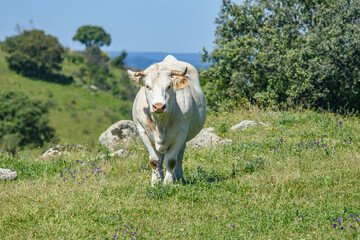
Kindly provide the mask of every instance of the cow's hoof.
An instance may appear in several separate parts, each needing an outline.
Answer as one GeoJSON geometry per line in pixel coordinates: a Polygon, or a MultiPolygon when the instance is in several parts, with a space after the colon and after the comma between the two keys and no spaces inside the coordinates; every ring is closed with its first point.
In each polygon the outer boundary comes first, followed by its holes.
{"type": "Polygon", "coordinates": [[[174,182],[173,178],[165,178],[164,183],[165,184],[172,184],[174,182]]]}
{"type": "Polygon", "coordinates": [[[154,187],[160,184],[162,184],[162,183],[161,179],[157,179],[159,180],[151,181],[151,187],[154,187]]]}

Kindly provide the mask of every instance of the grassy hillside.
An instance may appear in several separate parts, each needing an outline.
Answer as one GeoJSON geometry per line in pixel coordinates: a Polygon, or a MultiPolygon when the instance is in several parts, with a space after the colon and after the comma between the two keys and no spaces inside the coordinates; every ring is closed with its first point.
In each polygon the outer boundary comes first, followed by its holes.
{"type": "MultiPolygon", "coordinates": [[[[50,106],[50,125],[55,128],[59,143],[74,143],[83,144],[92,142],[97,140],[100,134],[115,122],[124,119],[130,119],[131,107],[132,103],[129,101],[122,101],[113,97],[110,93],[106,93],[102,91],[95,92],[80,84],[80,80],[75,75],[79,71],[80,65],[64,61],[62,73],[66,76],[74,76],[75,82],[70,85],[63,85],[55,83],[47,82],[36,79],[29,79],[9,70],[5,61],[5,53],[0,51],[0,83],[1,89],[10,89],[23,92],[31,96],[42,100],[50,106]]],[[[113,76],[114,80],[122,78],[123,71],[113,69],[113,76]]]]}
{"type": "Polygon", "coordinates": [[[36,156],[19,154],[16,158],[0,154],[0,167],[11,167],[19,172],[18,180],[1,183],[0,200],[0,239],[233,239],[359,239],[360,235],[360,187],[360,119],[354,116],[342,117],[335,114],[306,111],[274,112],[252,109],[208,116],[206,127],[214,127],[222,137],[233,139],[233,144],[207,148],[189,148],[185,151],[184,164],[184,174],[188,183],[169,186],[150,187],[151,173],[143,144],[139,143],[127,151],[124,156],[112,159],[95,160],[96,153],[82,152],[72,156],[43,160],[36,156]],[[243,120],[255,120],[267,123],[268,127],[257,127],[238,132],[230,132],[229,127],[243,120]]]}

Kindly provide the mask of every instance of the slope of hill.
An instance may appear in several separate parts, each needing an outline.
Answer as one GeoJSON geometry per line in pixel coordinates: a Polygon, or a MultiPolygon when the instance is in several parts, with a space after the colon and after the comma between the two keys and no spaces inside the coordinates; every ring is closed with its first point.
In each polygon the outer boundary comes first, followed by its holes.
{"type": "Polygon", "coordinates": [[[143,144],[139,143],[126,150],[126,154],[113,158],[99,159],[96,152],[80,152],[70,156],[46,159],[24,156],[22,152],[16,157],[0,154],[0,167],[16,169],[19,175],[17,180],[4,182],[0,192],[0,239],[229,239],[359,239],[360,219],[359,161],[360,119],[352,116],[344,117],[329,113],[318,113],[308,110],[283,112],[265,111],[253,107],[249,109],[209,115],[205,127],[214,127],[222,137],[233,139],[232,144],[202,148],[186,148],[184,156],[184,176],[187,182],[169,186],[159,185],[150,188],[152,170],[143,144]],[[235,132],[228,129],[243,120],[254,120],[263,122],[268,125],[235,132]]]}
{"type": "MultiPolygon", "coordinates": [[[[71,75],[75,77],[75,82],[70,85],[63,85],[24,77],[8,69],[5,59],[5,53],[0,51],[0,89],[10,89],[23,92],[31,96],[46,102],[50,108],[50,116],[49,114],[50,125],[55,128],[57,138],[59,143],[75,143],[82,144],[96,142],[100,134],[115,122],[124,119],[130,119],[132,101],[122,101],[114,97],[110,94],[99,90],[95,92],[84,85],[80,85],[75,73],[79,70],[79,66],[64,60],[62,73],[67,76],[71,75]]],[[[119,70],[114,70],[114,78],[119,78],[123,73],[119,70]]]]}

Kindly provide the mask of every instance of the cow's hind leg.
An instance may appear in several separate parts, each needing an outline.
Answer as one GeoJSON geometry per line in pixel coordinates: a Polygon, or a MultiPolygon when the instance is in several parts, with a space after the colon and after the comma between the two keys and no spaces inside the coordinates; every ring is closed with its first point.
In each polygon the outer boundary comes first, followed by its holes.
{"type": "Polygon", "coordinates": [[[186,146],[186,144],[185,143],[178,155],[175,167],[174,168],[174,172],[175,180],[180,180],[184,181],[183,172],[183,168],[182,164],[184,153],[186,146]]]}
{"type": "Polygon", "coordinates": [[[174,142],[170,148],[167,154],[165,154],[165,162],[166,172],[164,182],[166,184],[175,182],[174,181],[177,176],[174,170],[177,169],[178,176],[182,175],[182,162],[178,165],[177,161],[179,155],[183,155],[182,149],[183,150],[184,150],[185,142],[187,134],[187,129],[183,128],[185,129],[181,129],[174,142]]]}

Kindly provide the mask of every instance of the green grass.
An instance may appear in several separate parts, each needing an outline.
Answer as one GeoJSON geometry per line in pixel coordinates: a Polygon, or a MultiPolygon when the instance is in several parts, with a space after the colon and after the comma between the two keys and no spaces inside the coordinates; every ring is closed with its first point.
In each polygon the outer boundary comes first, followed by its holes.
{"type": "Polygon", "coordinates": [[[209,114],[205,127],[214,127],[222,137],[232,139],[234,143],[210,148],[186,148],[184,159],[184,173],[187,183],[168,186],[160,185],[150,188],[151,175],[145,149],[139,141],[121,157],[94,160],[104,151],[80,152],[52,159],[40,159],[38,155],[25,152],[16,156],[0,155],[0,167],[15,168],[20,173],[17,180],[0,183],[0,239],[113,239],[114,235],[120,239],[212,239],[359,239],[360,223],[355,219],[360,217],[360,147],[359,143],[360,119],[353,116],[344,117],[327,112],[321,113],[304,110],[281,112],[260,111],[254,107],[249,110],[239,110],[232,113],[209,114]],[[238,132],[229,131],[230,127],[243,120],[255,120],[267,123],[268,127],[256,127],[238,132]],[[343,218],[340,224],[334,228],[332,224],[337,223],[339,217],[343,218]]]}
{"type": "MultiPolygon", "coordinates": [[[[1,89],[11,89],[17,91],[21,91],[35,98],[42,100],[50,106],[50,113],[49,115],[50,125],[56,129],[56,137],[61,144],[73,143],[80,144],[86,144],[96,141],[100,134],[108,128],[112,124],[123,119],[131,119],[131,101],[122,101],[103,91],[94,92],[78,82],[80,82],[75,73],[79,71],[80,65],[64,61],[62,73],[67,76],[74,76],[75,80],[73,84],[69,85],[63,85],[24,77],[8,69],[5,59],[5,53],[0,50],[0,83],[1,89]]],[[[113,70],[113,79],[120,79],[123,71],[117,70],[113,70]]],[[[49,143],[41,149],[44,150],[49,147],[49,143]]]]}

